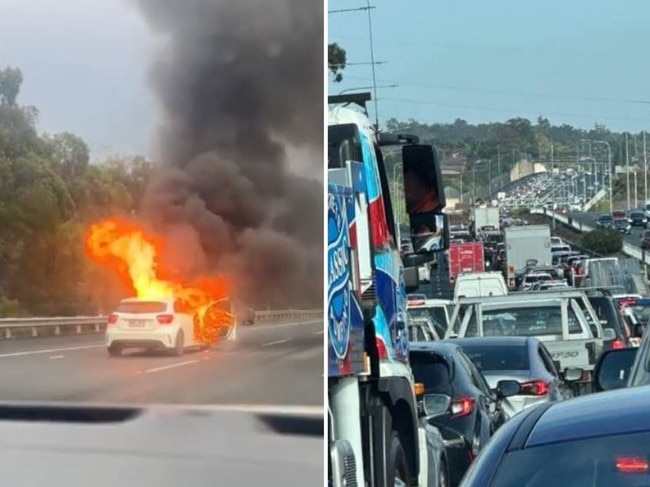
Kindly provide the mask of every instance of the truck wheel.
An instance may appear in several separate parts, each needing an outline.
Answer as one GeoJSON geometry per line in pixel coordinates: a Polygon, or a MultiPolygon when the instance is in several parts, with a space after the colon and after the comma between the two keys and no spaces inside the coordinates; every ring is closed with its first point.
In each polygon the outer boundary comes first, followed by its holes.
{"type": "Polygon", "coordinates": [[[391,438],[388,451],[388,466],[387,471],[388,475],[387,482],[389,487],[405,487],[408,485],[409,473],[409,468],[404,449],[397,433],[394,430],[391,434],[391,438]]]}

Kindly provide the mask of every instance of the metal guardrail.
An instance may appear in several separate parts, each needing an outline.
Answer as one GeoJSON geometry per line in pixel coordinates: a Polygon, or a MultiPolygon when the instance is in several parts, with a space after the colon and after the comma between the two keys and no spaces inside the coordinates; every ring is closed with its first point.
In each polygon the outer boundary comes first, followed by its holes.
{"type": "MultiPolygon", "coordinates": [[[[54,336],[88,333],[104,333],[108,316],[86,316],[84,317],[51,317],[45,318],[41,317],[29,318],[0,318],[0,340],[27,336],[38,337],[40,333],[54,336]]],[[[295,310],[262,311],[256,311],[255,316],[255,323],[278,321],[285,319],[298,319],[319,318],[323,316],[323,310],[295,310]]]]}

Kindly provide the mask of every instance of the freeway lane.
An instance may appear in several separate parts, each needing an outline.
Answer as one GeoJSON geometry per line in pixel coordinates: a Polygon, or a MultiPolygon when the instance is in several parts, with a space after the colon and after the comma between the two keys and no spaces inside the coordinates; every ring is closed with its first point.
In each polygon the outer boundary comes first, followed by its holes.
{"type": "MultiPolygon", "coordinates": [[[[574,213],[569,213],[565,216],[573,218],[576,221],[578,221],[595,228],[596,224],[596,219],[601,213],[589,212],[572,212],[574,213]]],[[[625,241],[630,244],[640,248],[641,237],[643,232],[645,229],[641,227],[632,227],[632,234],[624,236],[625,241]]]]}
{"type": "Polygon", "coordinates": [[[123,357],[109,359],[101,335],[93,335],[0,341],[0,400],[31,400],[122,403],[209,404],[262,404],[323,406],[323,328],[322,319],[296,323],[262,324],[239,328],[238,344],[234,350],[216,348],[210,351],[189,351],[180,357],[126,351],[123,357]]]}

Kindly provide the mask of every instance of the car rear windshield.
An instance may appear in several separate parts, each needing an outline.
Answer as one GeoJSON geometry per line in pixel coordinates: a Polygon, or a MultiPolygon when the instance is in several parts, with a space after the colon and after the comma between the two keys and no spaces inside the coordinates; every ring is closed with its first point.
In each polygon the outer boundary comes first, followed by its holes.
{"type": "Polygon", "coordinates": [[[580,486],[599,487],[622,486],[650,486],[650,432],[624,435],[596,437],[583,440],[555,443],[511,452],[506,454],[491,487],[569,487],[580,486]]]}
{"type": "Polygon", "coordinates": [[[616,218],[625,218],[626,216],[625,212],[613,212],[613,217],[616,218]]]}
{"type": "Polygon", "coordinates": [[[418,320],[424,320],[431,321],[436,328],[443,331],[443,335],[447,328],[447,317],[445,313],[445,309],[442,307],[425,307],[423,308],[408,308],[407,312],[409,319],[418,320]]]}
{"type": "Polygon", "coordinates": [[[445,360],[441,357],[435,354],[426,352],[412,352],[410,356],[411,360],[411,366],[413,371],[415,382],[424,384],[426,393],[432,393],[443,394],[453,396],[451,384],[451,373],[445,360]]]}
{"type": "Polygon", "coordinates": [[[167,311],[167,303],[155,301],[132,301],[128,302],[121,302],[115,312],[130,314],[140,314],[161,313],[167,311]]]}
{"type": "MultiPolygon", "coordinates": [[[[515,307],[504,309],[482,310],[484,336],[539,336],[562,335],[561,305],[534,306],[531,302],[531,305],[526,307],[515,307]]],[[[568,310],[568,325],[569,333],[582,333],[582,328],[573,310],[569,306],[568,310]]],[[[472,313],[466,335],[469,337],[477,335],[476,314],[472,313]]]]}
{"type": "Polygon", "coordinates": [[[516,345],[462,345],[463,350],[482,371],[495,371],[528,370],[530,369],[528,350],[526,344],[518,344],[516,345]]]}

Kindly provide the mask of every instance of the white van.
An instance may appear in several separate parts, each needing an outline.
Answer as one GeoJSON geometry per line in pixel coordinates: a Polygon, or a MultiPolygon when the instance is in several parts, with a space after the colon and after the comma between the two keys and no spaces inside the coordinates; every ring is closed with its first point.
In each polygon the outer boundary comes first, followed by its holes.
{"type": "Polygon", "coordinates": [[[469,298],[495,296],[504,296],[508,294],[508,289],[505,280],[500,272],[485,272],[483,273],[472,273],[462,274],[457,277],[456,283],[454,289],[454,302],[462,297],[469,298]]]}

